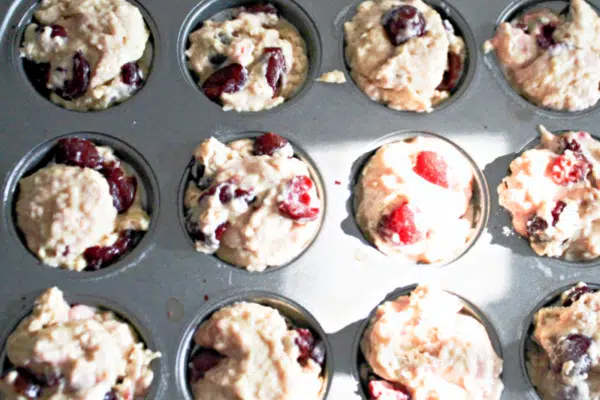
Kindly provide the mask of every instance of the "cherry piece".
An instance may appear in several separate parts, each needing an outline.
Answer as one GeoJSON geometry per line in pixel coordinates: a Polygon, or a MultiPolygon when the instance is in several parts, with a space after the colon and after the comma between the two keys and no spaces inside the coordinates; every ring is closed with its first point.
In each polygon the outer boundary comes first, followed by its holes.
{"type": "Polygon", "coordinates": [[[87,263],[85,270],[88,271],[96,271],[107,266],[111,263],[115,261],[129,250],[133,244],[133,236],[132,231],[126,230],[121,233],[115,243],[110,246],[96,246],[86,249],[83,255],[87,263]]]}
{"type": "Polygon", "coordinates": [[[14,391],[28,399],[34,399],[38,398],[41,394],[41,384],[31,372],[23,368],[17,368],[18,375],[14,382],[14,391]]]}
{"type": "Polygon", "coordinates": [[[216,351],[212,349],[206,348],[201,348],[193,355],[189,364],[190,374],[190,379],[192,383],[202,379],[207,372],[218,365],[219,362],[225,357],[216,351]]]}
{"type": "Polygon", "coordinates": [[[414,172],[429,182],[448,189],[447,171],[448,167],[443,157],[434,152],[428,151],[422,151],[417,155],[415,164],[413,168],[414,172]]]}
{"type": "Polygon", "coordinates": [[[567,307],[571,306],[574,302],[578,301],[581,297],[582,296],[587,293],[593,293],[593,290],[591,289],[586,285],[584,286],[577,286],[571,289],[563,301],[563,306],[567,307]]]}
{"type": "Polygon", "coordinates": [[[565,153],[557,158],[549,164],[549,172],[553,180],[556,184],[565,186],[571,183],[577,183],[583,181],[586,177],[590,168],[590,164],[581,153],[577,153],[572,151],[566,150],[565,153]]]}
{"type": "Polygon", "coordinates": [[[216,66],[218,66],[224,63],[228,58],[226,55],[222,54],[216,54],[209,57],[209,59],[210,63],[216,66]]]}
{"type": "Polygon", "coordinates": [[[247,203],[251,203],[256,200],[256,196],[254,194],[253,190],[246,190],[239,188],[235,190],[234,194],[235,198],[243,198],[247,203]]]}
{"type": "Polygon", "coordinates": [[[202,86],[203,92],[212,100],[218,102],[223,93],[234,93],[240,91],[246,83],[248,79],[248,72],[245,67],[237,63],[233,63],[216,71],[206,79],[202,86]]]}
{"type": "Polygon", "coordinates": [[[387,239],[397,238],[400,244],[405,245],[413,244],[421,240],[422,236],[415,224],[414,219],[415,215],[406,201],[394,209],[390,214],[383,217],[380,222],[379,227],[380,234],[387,239]]]}
{"type": "Polygon", "coordinates": [[[201,227],[200,226],[196,221],[192,221],[188,218],[186,221],[185,225],[188,232],[192,240],[204,242],[206,238],[205,234],[201,231],[201,227]]]}
{"type": "Polygon", "coordinates": [[[264,155],[273,156],[276,151],[284,147],[288,144],[288,141],[279,135],[270,132],[260,136],[256,138],[253,144],[253,155],[264,155]]]}
{"type": "Polygon", "coordinates": [[[215,231],[215,236],[217,240],[217,241],[221,241],[222,238],[225,233],[230,226],[230,223],[228,222],[222,223],[224,224],[219,225],[215,231]]]}
{"type": "Polygon", "coordinates": [[[551,23],[545,25],[541,27],[540,33],[536,36],[536,40],[539,47],[543,49],[547,49],[556,43],[552,36],[557,27],[551,23]]]}
{"type": "Polygon", "coordinates": [[[274,92],[273,97],[276,97],[284,83],[287,75],[287,67],[282,49],[273,47],[269,47],[264,49],[263,55],[265,56],[267,64],[266,75],[267,82],[274,92]]]}
{"type": "Polygon", "coordinates": [[[50,77],[50,73],[51,67],[50,63],[36,63],[25,58],[23,60],[23,66],[26,74],[36,90],[40,92],[44,95],[48,95],[50,91],[47,87],[48,82],[50,77]]]}
{"type": "Polygon", "coordinates": [[[566,205],[567,204],[562,201],[557,201],[557,202],[554,208],[551,213],[553,218],[553,221],[552,226],[555,226],[557,223],[561,214],[566,206],[566,205]]]}
{"type": "Polygon", "coordinates": [[[314,347],[315,343],[315,339],[312,333],[309,329],[303,328],[297,328],[295,330],[299,336],[295,338],[295,343],[298,347],[300,352],[299,360],[306,360],[310,357],[314,347]]]}
{"type": "Polygon", "coordinates": [[[389,39],[394,46],[397,46],[411,39],[412,38],[421,36],[425,33],[426,21],[421,11],[414,7],[409,5],[405,5],[389,10],[382,18],[381,22],[385,29],[387,35],[389,39]]]}
{"type": "Polygon", "coordinates": [[[269,3],[261,3],[263,4],[258,3],[260,4],[255,4],[249,5],[244,7],[244,11],[248,13],[256,14],[260,13],[273,14],[277,15],[279,13],[278,12],[277,8],[273,5],[269,3]]]}
{"type": "Polygon", "coordinates": [[[461,57],[457,54],[450,52],[448,55],[448,69],[444,73],[442,81],[436,90],[445,91],[450,91],[455,88],[457,84],[462,73],[463,67],[463,63],[461,57]]]}
{"type": "Polygon", "coordinates": [[[225,185],[222,185],[219,191],[219,200],[223,203],[225,204],[231,201],[234,195],[234,191],[233,191],[231,186],[227,184],[223,184],[225,185]]]}
{"type": "Polygon", "coordinates": [[[315,343],[315,344],[311,352],[310,357],[318,364],[319,364],[322,368],[325,362],[325,345],[323,341],[319,340],[315,343]]]}
{"type": "Polygon", "coordinates": [[[312,180],[307,176],[295,176],[288,184],[288,190],[287,197],[285,200],[278,203],[278,208],[281,215],[296,221],[308,221],[315,220],[318,216],[320,211],[318,207],[310,207],[311,199],[309,191],[313,186],[312,180]]]}
{"type": "Polygon", "coordinates": [[[55,93],[62,98],[68,101],[74,100],[83,96],[88,89],[90,81],[90,66],[80,50],[73,56],[72,79],[65,81],[63,87],[55,89],[55,93]]]}
{"type": "Polygon", "coordinates": [[[50,25],[50,26],[52,30],[51,33],[51,38],[58,37],[67,37],[67,32],[65,28],[61,26],[56,24],[55,24],[50,25]]]}
{"type": "Polygon", "coordinates": [[[411,400],[411,395],[404,387],[399,384],[394,383],[383,380],[371,380],[368,387],[370,400],[411,400]]]}
{"type": "Polygon", "coordinates": [[[85,168],[98,169],[102,163],[102,159],[94,143],[86,139],[73,137],[60,139],[54,149],[55,162],[59,164],[63,164],[71,166],[77,166],[81,168],[85,168]]]}
{"type": "Polygon", "coordinates": [[[581,153],[582,149],[580,143],[575,140],[576,139],[561,137],[561,142],[566,150],[570,150],[575,153],[581,153]]]}
{"type": "Polygon", "coordinates": [[[142,85],[143,81],[139,67],[136,61],[124,64],[121,68],[121,78],[123,82],[128,85],[132,86],[136,88],[142,85]]]}
{"type": "Polygon", "coordinates": [[[137,180],[135,176],[127,177],[123,169],[118,166],[114,163],[104,164],[101,171],[107,180],[109,185],[111,195],[113,196],[113,203],[118,212],[122,213],[126,211],[130,208],[134,201],[137,188],[137,180]]]}
{"type": "Polygon", "coordinates": [[[560,372],[564,363],[571,361],[575,363],[575,365],[571,371],[571,376],[580,375],[587,373],[591,366],[591,360],[587,352],[592,343],[592,339],[586,336],[578,334],[570,334],[565,338],[559,340],[554,350],[552,365],[555,372],[560,372]]]}
{"type": "Polygon", "coordinates": [[[527,223],[527,231],[528,237],[533,238],[539,240],[540,236],[548,227],[548,223],[542,218],[537,216],[532,216],[527,223]]]}

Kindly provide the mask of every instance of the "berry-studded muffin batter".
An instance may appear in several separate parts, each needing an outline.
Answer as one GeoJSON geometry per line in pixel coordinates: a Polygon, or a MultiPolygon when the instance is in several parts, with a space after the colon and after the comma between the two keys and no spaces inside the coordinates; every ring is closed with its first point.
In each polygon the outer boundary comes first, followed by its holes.
{"type": "Polygon", "coordinates": [[[29,249],[46,265],[74,270],[96,270],[109,265],[131,249],[143,231],[148,230],[150,218],[144,210],[137,188],[137,179],[114,154],[112,148],[97,146],[87,139],[73,138],[60,139],[53,150],[53,161],[47,166],[20,180],[16,207],[17,225],[23,234],[29,249]]]}
{"type": "Polygon", "coordinates": [[[384,145],[372,156],[363,169],[360,180],[355,189],[357,205],[356,219],[359,226],[369,241],[385,254],[401,254],[414,261],[429,263],[450,259],[461,251],[474,233],[474,215],[472,202],[473,170],[466,158],[450,144],[440,139],[418,136],[413,138],[384,145]]]}
{"type": "Polygon", "coordinates": [[[226,145],[213,138],[205,141],[195,149],[190,183],[185,194],[186,222],[188,231],[195,241],[197,251],[209,254],[215,253],[219,258],[252,271],[261,271],[269,267],[283,265],[299,255],[312,240],[319,229],[322,216],[322,205],[307,164],[294,156],[293,148],[284,138],[273,133],[268,133],[253,139],[238,140],[226,145]]]}
{"type": "Polygon", "coordinates": [[[205,21],[201,28],[190,34],[189,38],[190,46],[186,53],[191,70],[197,74],[202,91],[213,101],[221,104],[224,110],[247,111],[259,111],[269,109],[282,103],[296,92],[305,81],[308,68],[308,62],[305,43],[296,28],[281,16],[275,6],[267,3],[245,6],[234,11],[234,18],[226,21],[205,21]]]}
{"type": "Polygon", "coordinates": [[[500,205],[506,208],[512,215],[512,222],[515,230],[521,235],[529,239],[532,248],[539,255],[564,258],[571,261],[577,261],[594,259],[600,255],[600,191],[597,186],[597,180],[600,173],[600,143],[587,132],[567,132],[560,135],[553,135],[541,126],[541,143],[537,148],[526,151],[510,164],[511,174],[502,181],[498,188],[500,205]]]}
{"type": "Polygon", "coordinates": [[[195,343],[200,346],[192,357],[189,367],[189,376],[195,400],[235,399],[240,400],[316,400],[322,399],[322,392],[324,388],[323,367],[326,357],[324,343],[308,329],[294,327],[274,308],[254,303],[240,302],[223,308],[217,311],[199,327],[194,336],[195,343]]]}
{"type": "Polygon", "coordinates": [[[43,0],[34,15],[34,22],[27,26],[21,50],[25,68],[34,86],[41,92],[48,95],[52,101],[66,108],[82,111],[104,109],[129,98],[141,87],[148,74],[152,53],[148,30],[142,15],[137,7],[124,0],[43,0]]]}
{"type": "Polygon", "coordinates": [[[554,110],[575,111],[586,109],[596,104],[600,98],[600,19],[591,6],[582,0],[572,0],[569,8],[560,13],[547,9],[538,9],[528,12],[512,21],[500,24],[493,39],[484,45],[485,52],[494,51],[504,68],[507,77],[515,88],[526,98],[534,104],[554,110]]]}
{"type": "Polygon", "coordinates": [[[346,44],[346,57],[354,80],[361,90],[373,100],[384,104],[393,109],[423,112],[430,112],[435,104],[449,97],[459,81],[465,64],[466,51],[463,39],[455,35],[453,27],[448,20],[443,20],[438,12],[420,0],[375,0],[362,2],[358,7],[357,13],[350,22],[345,22],[346,44]]]}
{"type": "Polygon", "coordinates": [[[559,303],[540,309],[535,315],[532,342],[527,352],[527,367],[530,378],[542,400],[592,400],[600,398],[600,350],[598,344],[600,337],[599,321],[600,317],[600,293],[595,292],[582,282],[562,294],[559,303]]]}
{"type": "Polygon", "coordinates": [[[153,380],[153,373],[149,364],[161,354],[146,349],[129,324],[121,321],[111,312],[84,305],[70,305],[64,300],[62,291],[52,288],[43,293],[36,301],[32,314],[23,320],[8,338],[6,345],[7,358],[11,365],[0,380],[0,394],[4,394],[6,400],[50,399],[73,400],[130,400],[144,397],[153,380]]]}
{"type": "Polygon", "coordinates": [[[444,291],[420,284],[411,294],[383,303],[377,310],[362,338],[361,349],[368,365],[360,371],[363,379],[367,379],[370,400],[427,400],[436,399],[499,400],[504,386],[500,378],[503,362],[496,354],[484,326],[474,318],[464,313],[464,304],[459,298],[444,291]]]}

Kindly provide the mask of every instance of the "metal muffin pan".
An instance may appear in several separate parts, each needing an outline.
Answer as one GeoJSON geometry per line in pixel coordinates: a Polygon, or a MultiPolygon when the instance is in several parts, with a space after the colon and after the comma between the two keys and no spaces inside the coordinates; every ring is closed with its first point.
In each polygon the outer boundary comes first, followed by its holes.
{"type": "MultiPolygon", "coordinates": [[[[560,261],[536,256],[524,238],[503,234],[511,219],[498,205],[497,186],[507,173],[510,160],[538,136],[537,125],[543,124],[550,130],[585,130],[595,135],[600,119],[597,108],[575,115],[549,113],[531,105],[510,91],[503,77],[481,52],[482,43],[493,35],[495,25],[505,10],[515,6],[508,1],[451,0],[446,3],[463,19],[473,38],[468,76],[455,99],[427,115],[390,111],[359,92],[351,81],[343,85],[316,84],[311,79],[331,69],[345,70],[343,54],[343,23],[353,16],[357,1],[274,0],[291,22],[293,14],[317,36],[305,39],[316,46],[316,56],[311,55],[310,79],[291,101],[267,112],[247,113],[223,112],[200,92],[182,65],[185,33],[200,9],[219,10],[216,1],[180,0],[172,3],[156,0],[139,0],[153,34],[155,48],[153,66],[146,85],[127,102],[104,111],[86,113],[64,110],[39,95],[27,80],[17,51],[33,0],[14,0],[0,3],[0,111],[0,172],[3,176],[1,244],[4,253],[0,270],[0,339],[2,343],[44,288],[59,286],[69,296],[98,299],[125,317],[131,318],[152,347],[163,354],[149,399],[182,399],[179,352],[192,326],[224,299],[254,290],[288,298],[309,311],[327,334],[333,371],[328,399],[362,399],[359,384],[354,375],[357,336],[370,313],[389,292],[420,282],[433,282],[471,302],[496,330],[505,364],[503,380],[506,387],[502,399],[524,399],[532,389],[520,365],[522,328],[541,299],[570,282],[598,282],[598,267],[577,268],[560,261]],[[288,138],[311,158],[322,181],[326,206],[322,230],[309,248],[291,264],[268,273],[250,273],[223,263],[214,257],[196,253],[180,222],[179,186],[195,146],[208,137],[272,131],[288,138]],[[129,267],[113,266],[99,273],[72,273],[42,266],[28,251],[14,229],[11,191],[35,148],[64,134],[93,132],[114,136],[142,155],[157,183],[153,227],[134,251],[122,261],[129,267]],[[392,258],[387,258],[365,242],[348,207],[357,170],[355,163],[373,150],[373,144],[395,132],[432,132],[447,138],[462,148],[484,172],[490,194],[488,223],[478,240],[461,258],[443,268],[420,265],[400,265],[392,258]],[[134,256],[143,250],[145,257],[134,256]]],[[[225,9],[238,3],[228,0],[221,3],[225,9]]]]}

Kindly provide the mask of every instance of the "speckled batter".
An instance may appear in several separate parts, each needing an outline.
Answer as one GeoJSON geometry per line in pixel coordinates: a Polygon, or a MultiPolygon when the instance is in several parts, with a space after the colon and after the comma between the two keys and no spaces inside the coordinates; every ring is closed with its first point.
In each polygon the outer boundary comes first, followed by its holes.
{"type": "Polygon", "coordinates": [[[467,159],[451,145],[439,139],[418,136],[406,141],[399,141],[382,146],[370,159],[365,166],[355,190],[357,208],[356,217],[361,230],[374,245],[385,254],[401,254],[412,260],[429,263],[448,259],[458,254],[465,246],[473,234],[474,217],[472,199],[473,170],[467,159]],[[414,215],[414,223],[418,238],[410,242],[403,243],[398,236],[385,235],[382,226],[385,219],[402,204],[407,204],[414,215]],[[431,182],[416,172],[417,159],[422,152],[433,152],[442,158],[447,168],[444,175],[446,182],[444,186],[431,182]]]}
{"type": "Polygon", "coordinates": [[[513,86],[525,97],[534,104],[554,110],[576,111],[585,109],[595,105],[600,97],[600,19],[591,6],[582,0],[572,0],[569,15],[565,17],[547,9],[532,11],[509,23],[505,22],[499,25],[494,38],[486,43],[484,47],[485,52],[495,51],[497,56],[513,86]]]}
{"type": "Polygon", "coordinates": [[[535,315],[532,339],[534,343],[527,352],[527,369],[532,382],[543,400],[565,399],[574,400],[595,400],[600,398],[600,350],[598,344],[600,337],[600,292],[593,293],[584,283],[580,283],[573,288],[563,293],[559,303],[542,308],[535,315]]]}
{"type": "Polygon", "coordinates": [[[152,50],[149,40],[149,33],[141,13],[136,7],[124,0],[43,0],[34,15],[36,21],[27,26],[21,49],[21,56],[36,63],[50,63],[50,68],[46,87],[51,90],[50,99],[63,107],[82,111],[104,109],[115,103],[121,102],[132,96],[142,84],[128,84],[123,81],[122,68],[127,63],[138,63],[139,79],[144,80],[148,73],[152,50]],[[89,88],[81,96],[74,99],[64,98],[57,94],[73,76],[73,63],[74,57],[79,51],[90,65],[89,88]],[[54,26],[65,28],[67,36],[57,35],[54,26]]]}
{"type": "Polygon", "coordinates": [[[253,140],[239,140],[225,145],[213,137],[197,147],[194,154],[197,166],[204,166],[204,173],[196,183],[190,182],[185,194],[185,205],[187,209],[188,229],[201,232],[201,240],[196,236],[196,250],[208,254],[216,253],[219,258],[252,271],[261,271],[269,267],[282,265],[292,260],[312,241],[320,226],[322,205],[312,180],[306,194],[309,198],[306,207],[314,211],[314,218],[293,219],[281,212],[281,204],[289,197],[290,187],[295,178],[311,179],[307,163],[292,157],[294,152],[289,142],[272,155],[253,155],[253,140]]]}
{"type": "Polygon", "coordinates": [[[240,302],[220,309],[199,327],[194,337],[195,343],[203,347],[213,349],[225,356],[215,367],[206,372],[203,378],[192,384],[195,400],[224,400],[228,399],[247,400],[320,400],[323,383],[320,365],[309,358],[302,366],[298,361],[300,354],[296,341],[298,333],[287,326],[286,321],[278,311],[273,308],[253,303],[240,302]]]}
{"type": "Polygon", "coordinates": [[[526,151],[512,162],[510,166],[511,173],[498,187],[500,205],[506,208],[512,215],[512,223],[517,232],[530,240],[531,246],[537,254],[553,257],[561,257],[573,261],[594,259],[600,255],[600,191],[596,185],[600,171],[600,143],[585,132],[567,132],[561,135],[553,135],[541,126],[541,143],[537,148],[526,151]]]}
{"type": "Polygon", "coordinates": [[[131,326],[121,321],[112,313],[84,305],[69,305],[63,298],[63,294],[57,287],[46,291],[37,299],[32,314],[23,320],[7,340],[6,349],[8,358],[15,368],[5,374],[0,382],[0,392],[6,396],[6,400],[25,400],[33,397],[23,395],[17,388],[28,387],[27,394],[38,393],[35,398],[42,399],[105,400],[112,394],[116,400],[128,400],[144,397],[153,380],[153,373],[150,366],[151,361],[160,357],[160,353],[150,351],[140,342],[131,326]]]}
{"type": "MultiPolygon", "coordinates": [[[[463,314],[464,306],[459,298],[446,292],[420,284],[409,296],[402,296],[393,301],[386,302],[379,307],[363,336],[361,346],[364,356],[375,374],[389,382],[402,385],[414,400],[448,399],[481,400],[499,400],[504,386],[499,378],[502,371],[502,360],[496,355],[486,331],[482,324],[471,316],[463,314]]],[[[403,399],[406,397],[398,396],[388,398],[403,399]]]]}
{"type": "Polygon", "coordinates": [[[358,7],[357,13],[350,22],[345,22],[346,46],[346,57],[354,80],[361,90],[373,100],[385,104],[392,109],[422,112],[431,112],[434,105],[450,96],[449,90],[438,90],[446,71],[449,67],[449,53],[455,53],[464,64],[466,52],[463,39],[455,35],[451,25],[442,19],[438,12],[420,0],[376,0],[362,2],[358,7]],[[402,5],[410,5],[421,11],[425,19],[426,26],[424,35],[412,38],[396,47],[387,37],[382,20],[387,11],[402,5]]]}
{"type": "Polygon", "coordinates": [[[341,84],[346,83],[346,79],[345,75],[342,71],[338,70],[332,70],[321,75],[317,80],[317,81],[325,83],[341,84]]]}
{"type": "Polygon", "coordinates": [[[308,68],[308,61],[305,42],[295,27],[276,13],[261,12],[255,13],[246,12],[243,7],[235,11],[236,16],[232,19],[222,22],[209,20],[204,22],[202,27],[189,35],[190,46],[186,52],[189,66],[198,76],[200,85],[214,72],[228,65],[238,63],[248,71],[248,80],[240,90],[232,93],[222,93],[220,99],[224,110],[247,111],[260,111],[277,106],[296,93],[305,80],[308,68]],[[266,79],[267,65],[264,55],[265,48],[281,48],[287,69],[281,88],[275,92],[266,79]]]}

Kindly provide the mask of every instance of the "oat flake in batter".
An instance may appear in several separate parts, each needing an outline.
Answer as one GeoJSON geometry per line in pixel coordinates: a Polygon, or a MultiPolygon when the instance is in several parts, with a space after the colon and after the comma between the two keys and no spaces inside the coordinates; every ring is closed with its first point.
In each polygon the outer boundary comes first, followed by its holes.
{"type": "Polygon", "coordinates": [[[50,288],[37,299],[32,314],[23,320],[8,338],[6,345],[7,357],[13,367],[0,379],[0,394],[4,394],[8,400],[46,399],[81,400],[130,400],[144,397],[153,380],[153,373],[149,364],[161,355],[145,348],[130,325],[119,320],[113,313],[84,305],[70,305],[65,302],[62,292],[57,288],[50,288]]]}
{"type": "Polygon", "coordinates": [[[186,53],[190,69],[197,74],[202,91],[212,100],[222,105],[225,111],[259,111],[269,109],[279,105],[296,93],[307,77],[308,61],[305,42],[295,27],[279,15],[277,8],[269,3],[245,6],[235,10],[235,18],[222,22],[209,20],[204,22],[201,28],[189,35],[190,46],[186,53]]]}
{"type": "Polygon", "coordinates": [[[192,358],[190,365],[192,391],[196,400],[318,400],[322,398],[323,385],[322,369],[325,359],[323,343],[306,328],[290,328],[286,320],[276,309],[255,303],[241,302],[223,308],[217,311],[205,322],[201,324],[194,336],[194,341],[200,348],[192,358]]]}
{"type": "Polygon", "coordinates": [[[512,84],[523,96],[536,105],[555,110],[576,111],[588,108],[596,104],[600,98],[600,19],[592,7],[583,0],[572,0],[568,14],[559,14],[549,9],[538,9],[524,14],[509,23],[505,22],[499,25],[494,38],[484,45],[485,52],[494,51],[505,70],[506,75],[512,84]]]}
{"type": "Polygon", "coordinates": [[[600,400],[600,350],[598,344],[600,337],[600,292],[595,292],[584,283],[580,283],[562,294],[559,303],[542,308],[535,314],[532,341],[527,351],[527,369],[531,380],[543,400],[565,399],[570,400],[600,400]]]}
{"type": "Polygon", "coordinates": [[[448,98],[460,79],[467,55],[463,39],[455,35],[453,26],[447,21],[442,19],[438,12],[420,0],[374,0],[361,2],[356,14],[351,21],[345,23],[346,57],[353,78],[359,88],[373,100],[384,104],[393,109],[423,112],[431,112],[434,105],[448,98]]]}
{"type": "Polygon", "coordinates": [[[41,93],[49,95],[52,101],[66,108],[83,111],[104,109],[129,98],[141,87],[148,74],[152,50],[145,22],[138,8],[124,0],[42,0],[34,15],[34,22],[27,26],[20,51],[26,72],[34,85],[41,93]]]}
{"type": "Polygon", "coordinates": [[[195,241],[196,250],[208,254],[216,253],[219,258],[252,271],[261,271],[269,267],[286,264],[301,253],[315,236],[321,223],[322,205],[307,164],[299,159],[293,157],[294,152],[291,145],[279,135],[269,133],[254,139],[237,140],[226,145],[213,138],[207,140],[197,147],[194,153],[195,160],[189,184],[185,194],[186,222],[188,231],[195,241]]]}
{"type": "Polygon", "coordinates": [[[499,400],[504,386],[499,378],[502,371],[502,360],[496,355],[486,331],[482,324],[474,318],[464,313],[464,305],[459,298],[444,291],[420,284],[409,296],[402,296],[379,306],[361,340],[361,349],[372,372],[369,383],[369,394],[373,400],[425,400],[440,399],[463,400],[499,400]]]}
{"type": "Polygon", "coordinates": [[[600,143],[587,132],[567,132],[560,135],[554,135],[541,126],[541,143],[537,148],[526,151],[512,162],[510,166],[511,174],[502,181],[498,188],[500,205],[506,208],[512,215],[512,222],[515,229],[519,234],[529,239],[532,248],[539,255],[564,258],[570,261],[578,261],[594,259],[600,255],[600,191],[597,186],[597,180],[600,173],[600,143]]]}
{"type": "Polygon", "coordinates": [[[440,139],[419,136],[407,140],[395,142],[382,146],[369,160],[363,169],[360,180],[355,189],[357,223],[369,241],[387,255],[400,254],[411,260],[428,263],[451,259],[460,253],[474,233],[474,221],[472,201],[473,170],[467,159],[450,144],[440,139]]]}

